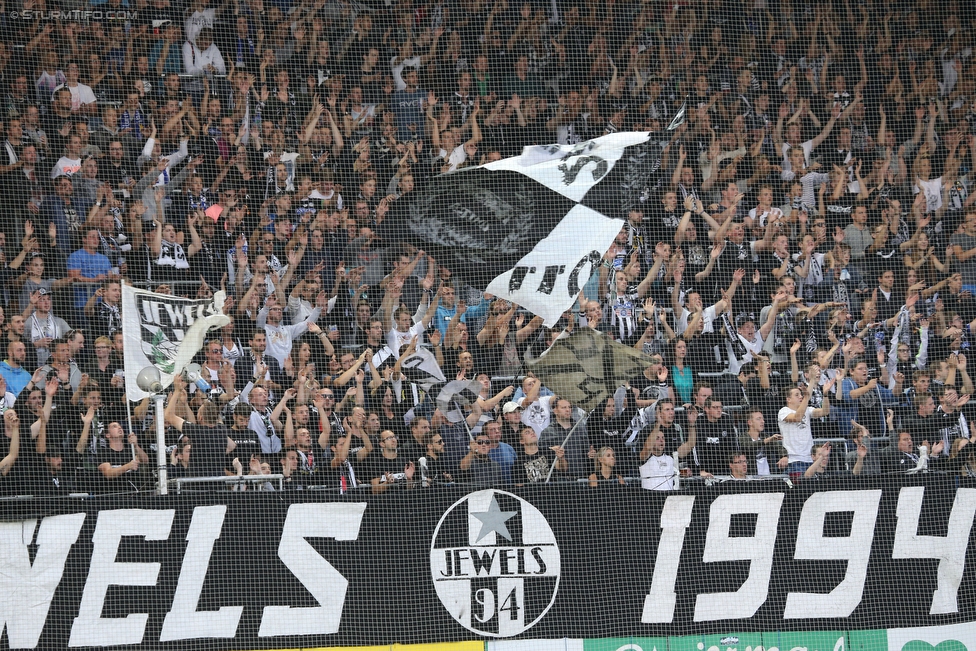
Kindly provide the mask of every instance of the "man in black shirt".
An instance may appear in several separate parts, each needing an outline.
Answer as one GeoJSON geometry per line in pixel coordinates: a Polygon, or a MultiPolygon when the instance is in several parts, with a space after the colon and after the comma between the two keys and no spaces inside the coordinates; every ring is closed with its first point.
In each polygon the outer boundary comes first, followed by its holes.
{"type": "Polygon", "coordinates": [[[703,476],[727,473],[728,458],[734,452],[738,451],[737,433],[731,416],[722,412],[722,402],[711,397],[705,401],[705,419],[697,421],[698,435],[695,450],[696,461],[703,476]]]}
{"type": "Polygon", "coordinates": [[[389,487],[395,484],[403,484],[408,488],[412,488],[415,469],[415,464],[413,460],[406,460],[399,458],[397,449],[398,443],[397,435],[388,430],[384,430],[378,435],[380,455],[371,455],[369,463],[369,471],[366,475],[372,485],[374,494],[385,492],[389,487]]]}
{"type": "MultiPolygon", "coordinates": [[[[881,452],[881,461],[883,472],[888,473],[905,472],[916,468],[920,457],[917,448],[914,443],[912,433],[904,430],[898,432],[897,440],[881,452]]],[[[932,469],[937,456],[943,451],[943,445],[941,441],[933,446],[929,454],[929,468],[932,469]]]]}
{"type": "Polygon", "coordinates": [[[936,408],[933,396],[927,393],[915,394],[915,413],[910,417],[905,419],[905,427],[912,435],[915,445],[919,445],[924,441],[936,442],[942,439],[939,431],[944,425],[942,415],[946,412],[940,412],[940,416],[935,414],[936,408]]]}
{"type": "Polygon", "coordinates": [[[168,403],[164,414],[167,423],[190,438],[193,448],[190,464],[190,475],[197,477],[223,477],[224,457],[232,452],[235,446],[227,431],[219,420],[220,412],[218,406],[209,400],[203,402],[196,415],[197,424],[189,423],[175,414],[176,404],[186,401],[186,381],[179,375],[174,378],[174,393],[168,403]]]}
{"type": "Polygon", "coordinates": [[[443,437],[439,432],[432,432],[428,430],[424,437],[426,453],[423,463],[419,463],[425,480],[424,487],[432,487],[444,483],[449,483],[453,481],[452,475],[445,471],[446,464],[442,462],[440,458],[444,454],[445,445],[443,437]]]}
{"type": "MultiPolygon", "coordinates": [[[[608,398],[601,417],[593,413],[587,421],[588,437],[592,446],[597,450],[606,447],[611,447],[617,454],[617,472],[625,476],[632,476],[637,469],[636,458],[631,450],[625,444],[630,426],[637,409],[636,405],[628,405],[628,398],[624,393],[623,409],[619,415],[615,415],[616,409],[616,404],[613,397],[608,398]]],[[[674,414],[672,405],[672,420],[674,414]]]]}
{"type": "Polygon", "coordinates": [[[148,456],[138,443],[138,438],[133,432],[128,435],[128,442],[131,447],[126,446],[126,439],[124,431],[120,423],[112,421],[106,429],[106,436],[107,446],[99,449],[96,455],[97,468],[105,481],[102,485],[102,489],[106,492],[138,491],[141,483],[135,476],[141,464],[149,464],[148,456]],[[131,453],[135,449],[135,456],[131,453]]]}
{"type": "Polygon", "coordinates": [[[539,446],[539,438],[534,429],[527,427],[522,429],[520,440],[523,449],[517,453],[516,461],[513,467],[512,479],[516,486],[520,486],[532,483],[545,483],[550,471],[550,467],[554,462],[557,470],[565,476],[569,469],[564,450],[559,446],[553,446],[548,450],[541,450],[539,446]]]}
{"type": "Polygon", "coordinates": [[[491,444],[491,438],[486,433],[480,433],[469,443],[469,453],[460,460],[460,470],[465,481],[476,486],[490,486],[502,484],[502,469],[499,463],[491,459],[488,455],[491,444]]]}

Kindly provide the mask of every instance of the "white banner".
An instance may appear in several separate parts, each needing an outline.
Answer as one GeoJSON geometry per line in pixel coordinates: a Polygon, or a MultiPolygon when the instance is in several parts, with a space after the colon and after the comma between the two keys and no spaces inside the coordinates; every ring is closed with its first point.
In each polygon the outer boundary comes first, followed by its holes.
{"type": "Polygon", "coordinates": [[[621,219],[610,218],[578,203],[557,225],[548,236],[538,242],[532,250],[512,269],[503,273],[490,282],[485,291],[515,303],[542,317],[546,326],[552,327],[564,312],[572,306],[581,290],[593,272],[597,271],[604,252],[608,250],[625,222],[621,219]]]}
{"type": "Polygon", "coordinates": [[[122,310],[126,395],[129,400],[137,401],[152,395],[139,388],[136,382],[137,374],[148,365],[159,369],[162,387],[167,387],[203,346],[208,331],[229,324],[231,319],[222,313],[225,292],[217,292],[212,299],[194,300],[153,293],[122,284],[122,310]]]}

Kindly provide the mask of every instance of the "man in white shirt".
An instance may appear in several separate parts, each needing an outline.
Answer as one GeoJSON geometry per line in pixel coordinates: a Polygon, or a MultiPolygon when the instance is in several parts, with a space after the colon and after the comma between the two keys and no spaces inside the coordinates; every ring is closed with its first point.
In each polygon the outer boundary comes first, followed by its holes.
{"type": "Polygon", "coordinates": [[[523,382],[524,397],[520,398],[517,403],[523,410],[521,422],[530,427],[539,435],[549,426],[551,417],[551,406],[554,395],[539,397],[539,393],[542,387],[540,379],[528,376],[523,382]]]}
{"type": "Polygon", "coordinates": [[[256,321],[257,328],[263,328],[267,336],[267,354],[276,359],[281,367],[284,368],[285,360],[290,354],[294,339],[300,336],[309,328],[309,324],[317,321],[321,311],[319,307],[314,308],[308,318],[294,325],[282,325],[283,309],[280,305],[273,304],[260,309],[256,321]]]}
{"type": "MultiPolygon", "coordinates": [[[[386,335],[387,343],[395,359],[399,359],[400,351],[409,344],[414,337],[421,337],[428,327],[437,310],[440,298],[439,292],[427,307],[421,320],[415,323],[414,318],[407,309],[401,308],[397,309],[392,318],[392,326],[386,335]]],[[[418,310],[423,308],[423,301],[418,310]]],[[[420,338],[417,343],[423,342],[420,338]]]]}
{"type": "Polygon", "coordinates": [[[199,32],[195,43],[189,39],[183,44],[182,53],[185,70],[187,74],[194,76],[202,76],[207,73],[222,75],[226,73],[225,62],[218,48],[213,42],[213,30],[204,26],[199,32]]]}
{"type": "Polygon", "coordinates": [[[646,490],[675,490],[674,481],[677,475],[673,457],[665,454],[665,434],[656,428],[648,438],[649,445],[646,449],[649,453],[646,461],[639,468],[642,488],[646,490]]]}
{"type": "Polygon", "coordinates": [[[92,88],[78,81],[80,72],[79,65],[75,62],[70,62],[65,72],[66,79],[65,83],[55,88],[53,92],[56,93],[63,88],[68,89],[71,94],[71,112],[76,114],[79,113],[87,115],[96,115],[97,111],[96,98],[92,88]]]}
{"type": "Polygon", "coordinates": [[[51,180],[63,175],[70,176],[80,171],[81,165],[81,148],[82,150],[81,138],[77,135],[72,134],[68,139],[65,148],[65,154],[60,158],[51,171],[51,180]]]}
{"type": "Polygon", "coordinates": [[[778,412],[778,425],[783,438],[782,442],[788,454],[788,471],[791,476],[797,475],[802,476],[813,463],[812,455],[813,441],[811,426],[811,419],[829,416],[830,407],[827,395],[834,385],[835,379],[830,380],[823,386],[823,406],[819,409],[809,408],[809,400],[817,383],[811,380],[804,392],[794,387],[785,390],[786,405],[778,412]]]}
{"type": "Polygon", "coordinates": [[[724,298],[717,303],[707,308],[703,308],[701,297],[697,291],[691,291],[685,297],[685,303],[691,311],[682,306],[679,301],[681,272],[675,271],[675,285],[671,295],[672,305],[676,319],[675,333],[680,337],[689,326],[689,319],[693,320],[694,315],[701,313],[700,319],[703,325],[702,333],[710,333],[714,331],[713,322],[717,317],[729,309],[729,303],[734,295],[739,284],[745,273],[741,268],[734,272],[732,282],[724,298]]]}

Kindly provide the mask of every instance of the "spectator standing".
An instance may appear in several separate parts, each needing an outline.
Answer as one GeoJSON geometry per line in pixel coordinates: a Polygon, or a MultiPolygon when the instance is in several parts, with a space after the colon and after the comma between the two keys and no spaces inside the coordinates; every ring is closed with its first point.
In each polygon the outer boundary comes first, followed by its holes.
{"type": "Polygon", "coordinates": [[[797,388],[784,389],[785,406],[779,410],[778,423],[784,446],[788,454],[788,471],[791,476],[804,474],[813,463],[812,453],[813,441],[811,425],[811,419],[829,415],[829,400],[826,395],[834,383],[833,378],[824,387],[824,405],[820,410],[808,406],[815,384],[812,380],[804,392],[797,388]]]}

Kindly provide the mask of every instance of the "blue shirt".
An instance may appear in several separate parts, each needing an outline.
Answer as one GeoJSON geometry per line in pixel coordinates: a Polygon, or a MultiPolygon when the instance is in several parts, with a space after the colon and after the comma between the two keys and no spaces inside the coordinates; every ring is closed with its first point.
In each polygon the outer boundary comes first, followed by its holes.
{"type": "Polygon", "coordinates": [[[427,97],[427,92],[419,89],[412,92],[401,90],[394,93],[392,101],[392,107],[396,118],[399,136],[401,140],[423,139],[424,135],[425,122],[421,104],[427,97]],[[410,126],[414,127],[413,131],[410,126]]]}
{"type": "Polygon", "coordinates": [[[16,368],[11,367],[6,360],[0,362],[0,374],[4,379],[6,383],[8,391],[18,397],[33,375],[22,367],[16,368]]]}
{"type": "MultiPolygon", "coordinates": [[[[831,405],[831,421],[836,417],[836,421],[840,435],[846,437],[850,435],[851,428],[850,420],[858,421],[859,400],[851,397],[851,392],[861,387],[853,379],[846,377],[842,380],[841,389],[841,405],[831,405]],[[839,407],[837,415],[834,412],[835,407],[839,407]]],[[[876,389],[880,398],[876,406],[882,430],[876,436],[884,436],[888,435],[885,417],[885,406],[895,403],[897,399],[893,392],[886,387],[882,386],[879,379],[876,389]]]]}
{"type": "MultiPolygon", "coordinates": [[[[100,253],[90,253],[83,249],[79,249],[68,256],[66,268],[70,271],[80,269],[81,277],[91,279],[109,274],[111,270],[111,264],[108,258],[100,253]]],[[[97,283],[82,283],[74,285],[74,308],[83,308],[90,297],[98,288],[97,283]]]]}
{"type": "MultiPolygon", "coordinates": [[[[433,322],[435,326],[440,331],[442,336],[446,334],[451,319],[455,317],[457,312],[456,306],[449,308],[440,303],[437,308],[433,322]]],[[[482,298],[481,302],[477,305],[468,307],[460,319],[462,323],[466,323],[467,318],[475,319],[486,314],[489,306],[490,302],[482,298]]]]}
{"type": "Polygon", "coordinates": [[[489,458],[499,464],[502,469],[502,473],[505,483],[510,483],[512,479],[511,474],[516,458],[516,454],[511,445],[500,441],[498,448],[489,450],[489,458]]]}

